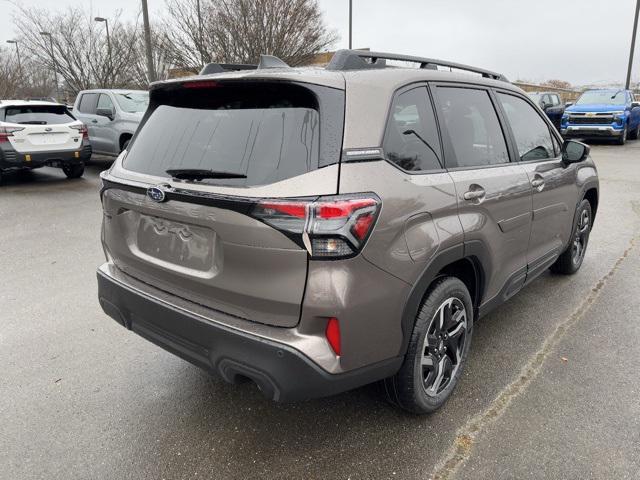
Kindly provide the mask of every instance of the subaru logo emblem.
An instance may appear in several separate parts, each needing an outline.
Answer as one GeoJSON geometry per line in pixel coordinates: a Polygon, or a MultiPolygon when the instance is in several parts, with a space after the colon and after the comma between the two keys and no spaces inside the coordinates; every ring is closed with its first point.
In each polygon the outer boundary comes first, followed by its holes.
{"type": "Polygon", "coordinates": [[[166,199],[165,189],[166,187],[162,185],[151,187],[147,189],[147,196],[152,200],[159,203],[165,201],[166,199]]]}

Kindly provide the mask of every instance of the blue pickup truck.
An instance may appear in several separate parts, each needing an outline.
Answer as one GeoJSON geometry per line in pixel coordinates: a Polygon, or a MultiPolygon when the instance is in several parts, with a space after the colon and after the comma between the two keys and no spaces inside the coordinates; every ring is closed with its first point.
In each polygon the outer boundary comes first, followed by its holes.
{"type": "Polygon", "coordinates": [[[631,91],[619,89],[586,90],[574,104],[566,108],[561,123],[561,134],[566,138],[580,138],[584,139],[603,138],[615,139],[618,144],[624,145],[628,139],[637,139],[640,134],[640,104],[631,91]]]}

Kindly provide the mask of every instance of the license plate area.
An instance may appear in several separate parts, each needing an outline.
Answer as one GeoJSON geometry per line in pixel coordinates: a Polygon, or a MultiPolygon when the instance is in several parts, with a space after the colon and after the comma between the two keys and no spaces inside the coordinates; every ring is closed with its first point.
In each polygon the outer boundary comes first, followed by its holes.
{"type": "Polygon", "coordinates": [[[217,238],[216,232],[208,228],[129,211],[128,213],[137,217],[136,228],[134,245],[130,245],[133,253],[150,263],[163,268],[197,276],[213,276],[217,270],[215,261],[217,238]]]}

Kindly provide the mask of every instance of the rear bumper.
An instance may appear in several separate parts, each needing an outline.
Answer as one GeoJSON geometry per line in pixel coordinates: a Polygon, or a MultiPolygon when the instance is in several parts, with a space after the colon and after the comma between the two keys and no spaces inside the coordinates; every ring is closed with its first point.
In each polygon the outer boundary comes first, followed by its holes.
{"type": "Polygon", "coordinates": [[[344,373],[331,374],[322,369],[308,357],[291,346],[224,325],[160,300],[130,286],[113,277],[104,268],[97,271],[99,300],[105,313],[122,325],[170,352],[208,371],[218,373],[227,381],[233,383],[244,377],[253,380],[265,396],[277,401],[293,401],[331,395],[352,389],[393,375],[400,367],[403,358],[398,357],[344,373]]]}
{"type": "Polygon", "coordinates": [[[603,138],[601,137],[618,138],[623,134],[623,128],[618,129],[611,126],[585,125],[576,126],[570,125],[561,129],[561,134],[566,138],[603,138]]]}
{"type": "Polygon", "coordinates": [[[28,169],[49,166],[60,167],[64,165],[85,162],[90,159],[92,152],[91,144],[85,139],[79,149],[74,150],[35,152],[17,152],[9,143],[4,143],[0,145],[0,169],[6,170],[15,169],[28,169]]]}

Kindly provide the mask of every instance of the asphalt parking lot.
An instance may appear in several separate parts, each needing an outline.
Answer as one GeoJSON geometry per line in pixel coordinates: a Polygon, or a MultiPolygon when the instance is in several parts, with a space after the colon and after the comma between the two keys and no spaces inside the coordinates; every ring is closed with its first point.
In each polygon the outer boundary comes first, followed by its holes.
{"type": "Polygon", "coordinates": [[[583,270],[571,278],[546,274],[476,326],[469,365],[452,399],[436,414],[426,417],[409,416],[387,405],[371,386],[330,398],[295,404],[276,404],[264,399],[253,385],[230,386],[127,331],[103,314],[97,302],[95,268],[104,261],[99,239],[101,212],[98,194],[98,173],[110,164],[106,159],[94,159],[81,180],[66,180],[61,170],[47,169],[8,179],[0,189],[0,358],[0,479],[238,478],[567,478],[637,478],[640,470],[640,282],[640,140],[624,146],[598,145],[591,150],[601,175],[601,201],[583,270]]]}

